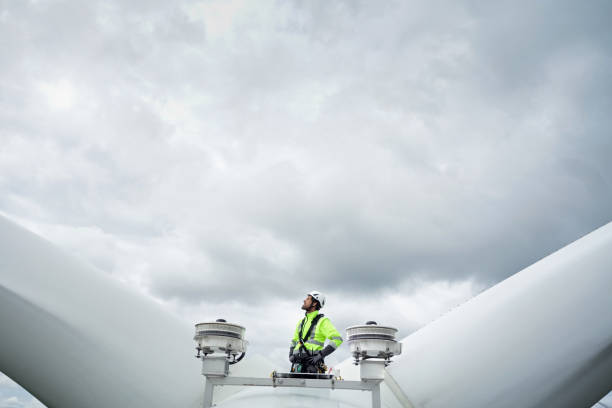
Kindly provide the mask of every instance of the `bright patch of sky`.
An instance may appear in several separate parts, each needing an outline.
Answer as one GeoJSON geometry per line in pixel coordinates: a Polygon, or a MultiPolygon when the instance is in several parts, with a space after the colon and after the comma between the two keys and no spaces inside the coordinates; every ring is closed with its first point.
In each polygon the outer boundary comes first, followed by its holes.
{"type": "Polygon", "coordinates": [[[70,82],[62,79],[54,83],[41,83],[39,86],[41,93],[51,109],[63,110],[67,110],[73,107],[77,100],[76,90],[70,82]]]}

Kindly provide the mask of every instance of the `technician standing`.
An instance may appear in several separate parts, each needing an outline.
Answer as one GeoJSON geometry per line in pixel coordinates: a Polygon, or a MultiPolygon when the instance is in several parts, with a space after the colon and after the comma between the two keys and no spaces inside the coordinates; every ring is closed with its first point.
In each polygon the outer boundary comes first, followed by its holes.
{"type": "Polygon", "coordinates": [[[341,345],[343,341],[339,333],[327,317],[318,312],[325,304],[325,296],[317,291],[310,291],[304,301],[301,309],[305,311],[305,317],[298,322],[292,342],[289,354],[289,359],[292,364],[291,372],[314,373],[324,373],[328,370],[324,363],[324,358],[333,352],[341,345]],[[325,340],[329,340],[328,345],[324,347],[325,340]]]}

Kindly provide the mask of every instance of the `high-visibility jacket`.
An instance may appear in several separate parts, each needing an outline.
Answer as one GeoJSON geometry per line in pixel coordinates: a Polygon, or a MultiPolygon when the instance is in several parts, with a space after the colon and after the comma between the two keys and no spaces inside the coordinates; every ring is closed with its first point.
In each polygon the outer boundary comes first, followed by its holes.
{"type": "MultiPolygon", "coordinates": [[[[312,330],[308,339],[304,338],[304,345],[308,351],[318,351],[323,349],[326,339],[329,340],[329,343],[334,349],[338,347],[342,344],[343,340],[339,333],[328,318],[324,316],[317,323],[316,327],[312,330]]],[[[312,311],[314,312],[307,313],[304,318],[298,321],[291,344],[294,349],[294,353],[298,353],[301,347],[299,342],[300,328],[302,328],[302,336],[305,336],[309,329],[313,320],[319,313],[319,311],[312,311]],[[306,321],[302,327],[302,320],[306,318],[306,321]]]]}

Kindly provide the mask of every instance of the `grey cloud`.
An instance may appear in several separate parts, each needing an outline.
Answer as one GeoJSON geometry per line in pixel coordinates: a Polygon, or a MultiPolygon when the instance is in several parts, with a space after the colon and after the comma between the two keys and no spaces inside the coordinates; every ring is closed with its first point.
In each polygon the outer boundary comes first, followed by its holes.
{"type": "Polygon", "coordinates": [[[612,219],[612,137],[612,50],[609,1],[585,3],[549,1],[523,5],[515,2],[260,2],[233,9],[209,10],[210,3],[148,1],[112,2],[3,2],[0,12],[0,212],[26,222],[41,234],[122,280],[157,298],[184,318],[225,317],[246,324],[255,336],[273,333],[269,348],[282,357],[305,290],[316,288],[330,294],[330,315],[340,329],[373,312],[409,333],[452,304],[512,274],[612,219]],[[55,109],[40,88],[64,80],[74,87],[74,107],[55,109]],[[424,301],[405,301],[422,293],[443,305],[428,311],[424,301]],[[254,322],[252,308],[279,319],[254,322]],[[440,282],[450,286],[443,294],[425,289],[440,282]]]}
{"type": "MultiPolygon", "coordinates": [[[[8,155],[30,150],[27,172],[17,163],[4,165],[2,210],[27,218],[30,207],[22,207],[23,199],[40,208],[40,219],[78,226],[96,225],[122,243],[136,243],[134,253],[150,258],[143,277],[154,295],[194,303],[202,293],[223,293],[225,285],[240,293],[276,293],[287,298],[295,295],[294,285],[339,287],[349,291],[385,290],[415,276],[430,279],[476,279],[492,284],[611,219],[610,157],[610,62],[609,29],[602,19],[609,7],[601,2],[582,7],[559,2],[518,7],[511,3],[477,4],[391,3],[382,6],[369,3],[270,3],[237,13],[227,34],[218,39],[206,34],[206,23],[188,15],[186,4],[94,3],[73,7],[69,1],[32,6],[12,5],[1,30],[13,39],[5,56],[3,88],[20,109],[5,101],[1,107],[3,137],[16,142],[4,148],[8,155]],[[52,81],[62,76],[78,85],[79,105],[73,114],[53,112],[30,90],[32,81],[52,81]],[[152,240],[169,247],[175,231],[199,237],[183,251],[183,266],[173,266],[163,252],[146,254],[152,240]],[[277,243],[249,250],[243,236],[270,237],[277,243]],[[273,260],[278,248],[291,248],[292,256],[279,262],[273,260]],[[226,284],[210,284],[220,275],[226,284]]],[[[118,273],[128,273],[129,264],[97,261],[118,273]]]]}
{"type": "Polygon", "coordinates": [[[472,39],[476,47],[481,51],[480,56],[483,66],[490,69],[491,75],[485,76],[483,80],[492,79],[499,81],[502,88],[508,90],[533,86],[544,80],[552,58],[559,56],[570,59],[575,57],[581,46],[600,48],[604,52],[610,52],[609,40],[610,35],[606,17],[612,10],[609,3],[604,1],[597,1],[586,4],[546,1],[516,7],[516,3],[506,2],[498,2],[485,5],[474,3],[469,8],[479,23],[472,39]]]}

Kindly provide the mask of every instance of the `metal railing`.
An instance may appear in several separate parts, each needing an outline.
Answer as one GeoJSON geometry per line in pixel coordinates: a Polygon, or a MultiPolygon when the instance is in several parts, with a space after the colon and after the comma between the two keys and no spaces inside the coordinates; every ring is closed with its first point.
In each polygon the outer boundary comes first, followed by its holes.
{"type": "Polygon", "coordinates": [[[351,381],[341,380],[334,378],[317,378],[317,374],[313,374],[311,379],[307,374],[300,374],[297,378],[288,373],[279,373],[273,372],[271,378],[242,377],[224,376],[206,376],[204,395],[203,408],[212,408],[214,388],[216,386],[250,386],[271,387],[275,388],[280,387],[291,387],[302,388],[356,390],[363,391],[371,391],[372,408],[381,408],[380,384],[383,380],[371,380],[351,381]]]}

